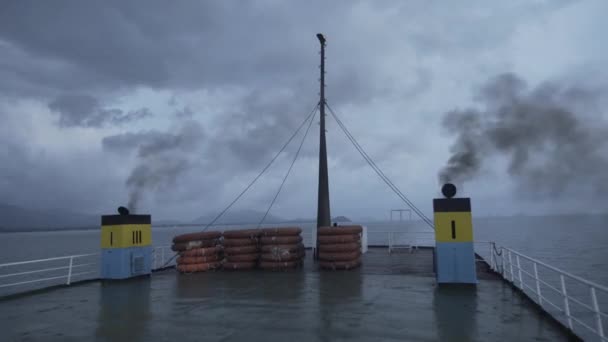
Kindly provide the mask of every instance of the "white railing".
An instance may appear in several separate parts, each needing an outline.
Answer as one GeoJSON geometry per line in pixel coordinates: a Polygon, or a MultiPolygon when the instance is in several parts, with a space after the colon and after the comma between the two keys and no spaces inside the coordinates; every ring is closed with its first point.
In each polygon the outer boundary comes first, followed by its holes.
{"type": "MultiPolygon", "coordinates": [[[[69,285],[77,280],[82,280],[95,279],[99,278],[99,253],[92,253],[90,254],[84,254],[49,258],[0,264],[0,296],[5,295],[19,293],[42,288],[58,285],[69,285]]],[[[175,265],[175,253],[170,249],[170,245],[153,247],[151,256],[152,268],[154,270],[175,265]]]]}
{"type": "MultiPolygon", "coordinates": [[[[388,248],[388,252],[391,253],[398,249],[407,249],[412,251],[420,247],[431,247],[435,245],[434,232],[430,231],[425,231],[389,230],[377,231],[364,228],[364,236],[366,233],[368,238],[362,237],[362,243],[367,243],[367,245],[378,246],[385,246],[388,248]]],[[[313,227],[312,232],[303,232],[302,235],[306,247],[316,248],[316,228],[313,227]]]]}
{"type": "Polygon", "coordinates": [[[152,266],[152,270],[162,269],[162,268],[175,266],[176,264],[175,252],[171,250],[171,245],[165,245],[161,246],[155,246],[152,250],[152,257],[151,262],[152,266]]]}
{"type": "Polygon", "coordinates": [[[99,254],[93,253],[50,258],[0,264],[0,290],[9,293],[13,293],[61,284],[70,285],[75,279],[80,280],[87,279],[86,274],[91,278],[97,278],[98,272],[98,259],[99,254]]]}
{"type": "Polygon", "coordinates": [[[402,249],[406,249],[411,252],[420,247],[425,247],[434,246],[435,242],[434,236],[434,232],[428,231],[368,231],[368,245],[374,245],[387,246],[389,254],[396,250],[402,249]]]}
{"type": "Polygon", "coordinates": [[[489,266],[506,280],[518,288],[539,305],[546,311],[551,314],[572,331],[584,338],[595,337],[599,341],[608,341],[604,331],[604,319],[608,319],[608,314],[600,309],[599,295],[608,298],[608,287],[587,280],[508,248],[502,247],[497,247],[494,243],[490,243],[491,247],[489,266]]]}

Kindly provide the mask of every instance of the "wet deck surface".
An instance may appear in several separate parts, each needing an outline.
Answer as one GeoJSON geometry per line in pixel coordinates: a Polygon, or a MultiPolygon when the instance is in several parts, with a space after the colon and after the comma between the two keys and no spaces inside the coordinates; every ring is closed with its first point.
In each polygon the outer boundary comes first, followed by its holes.
{"type": "Polygon", "coordinates": [[[430,250],[420,250],[414,253],[387,254],[386,249],[371,249],[364,259],[364,267],[358,270],[337,272],[317,271],[309,255],[304,270],[285,272],[220,272],[179,275],[173,270],[159,272],[148,278],[109,283],[93,282],[0,301],[0,340],[5,341],[70,341],[96,340],[105,341],[334,341],[560,341],[569,339],[558,325],[540,313],[502,281],[480,269],[478,286],[436,286],[432,274],[432,255],[430,250]]]}

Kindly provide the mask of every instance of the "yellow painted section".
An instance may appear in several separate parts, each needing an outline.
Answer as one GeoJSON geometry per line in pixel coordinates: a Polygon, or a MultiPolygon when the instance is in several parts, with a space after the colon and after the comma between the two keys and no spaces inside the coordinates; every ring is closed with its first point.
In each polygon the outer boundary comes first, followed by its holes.
{"type": "Polygon", "coordinates": [[[472,217],[471,212],[435,212],[434,215],[435,232],[436,242],[472,242],[473,240],[472,217]],[[452,228],[452,220],[454,223],[454,235],[452,228]]]}
{"type": "Polygon", "coordinates": [[[151,232],[151,224],[130,224],[128,225],[121,225],[101,226],[101,248],[121,248],[148,246],[152,244],[151,232]]]}

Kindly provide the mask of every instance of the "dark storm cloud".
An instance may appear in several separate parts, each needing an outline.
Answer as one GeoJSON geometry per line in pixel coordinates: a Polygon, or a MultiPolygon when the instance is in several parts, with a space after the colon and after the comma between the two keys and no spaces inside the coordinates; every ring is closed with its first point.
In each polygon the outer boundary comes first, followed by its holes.
{"type": "Polygon", "coordinates": [[[160,48],[137,24],[129,20],[128,12],[136,10],[129,5],[109,2],[97,2],[65,1],[58,3],[27,1],[5,1],[0,12],[0,37],[22,48],[30,54],[42,59],[59,60],[69,63],[73,73],[64,78],[66,83],[75,80],[97,84],[102,82],[109,83],[142,84],[159,85],[167,79],[166,68],[158,52],[160,48]]]}
{"type": "MultiPolygon", "coordinates": [[[[321,30],[328,38],[328,99],[335,109],[344,104],[366,105],[373,101],[395,95],[413,99],[434,85],[434,68],[450,61],[452,49],[460,53],[453,60],[468,60],[505,41],[526,15],[541,13],[528,11],[528,5],[509,5],[508,16],[502,7],[472,12],[471,7],[458,4],[417,5],[412,2],[282,2],[204,1],[200,2],[132,1],[88,1],[64,0],[55,2],[6,0],[0,4],[0,91],[2,105],[23,99],[25,111],[34,103],[54,104],[54,115],[63,126],[95,127],[116,125],[147,116],[146,111],[121,112],[106,105],[119,96],[127,102],[134,93],[139,100],[171,93],[190,95],[197,91],[215,91],[222,96],[233,92],[252,94],[225,104],[214,113],[206,113],[194,104],[169,101],[173,111],[167,116],[180,119],[173,124],[187,123],[192,114],[222,117],[212,124],[201,148],[200,137],[178,138],[184,130],[145,130],[103,139],[104,150],[133,156],[136,162],[128,182],[130,189],[163,190],[165,194],[194,188],[198,181],[213,179],[217,188],[232,186],[224,179],[236,179],[268,159],[306,116],[318,98],[318,43],[314,35],[321,30]],[[184,180],[184,170],[204,170],[206,176],[184,180]],[[66,94],[90,94],[94,99],[81,98],[59,101],[66,94]],[[414,82],[399,82],[405,78],[414,82]]],[[[37,144],[32,150],[53,154],[54,170],[49,172],[35,152],[23,167],[40,179],[37,183],[14,171],[14,176],[23,180],[12,182],[1,193],[21,193],[25,202],[38,200],[36,192],[40,184],[52,184],[47,193],[62,193],[62,189],[89,189],[72,197],[71,203],[79,204],[80,196],[96,203],[115,200],[118,173],[102,172],[117,156],[92,150],[77,156],[65,142],[81,133],[63,135],[52,147],[15,136],[16,145],[37,144]],[[72,169],[75,164],[95,165],[86,169],[87,179],[72,169]],[[60,159],[54,155],[67,152],[75,157],[60,159]]],[[[210,191],[196,189],[196,196],[209,196],[210,191]]],[[[369,110],[375,115],[385,108],[375,105],[369,110]]],[[[3,166],[17,158],[8,156],[0,160],[3,166]]],[[[339,146],[332,145],[330,154],[340,155],[339,146]]],[[[48,130],[54,138],[60,134],[51,126],[48,130]]],[[[17,130],[23,126],[17,122],[11,128],[17,130]]],[[[150,120],[137,125],[157,123],[150,120]]],[[[174,207],[182,204],[164,203],[174,207]]]]}
{"type": "MultiPolygon", "coordinates": [[[[303,59],[293,48],[295,43],[280,26],[290,25],[288,21],[268,15],[281,10],[277,8],[255,8],[249,3],[205,2],[175,3],[169,6],[160,1],[111,1],[95,2],[67,1],[60,3],[9,1],[4,3],[0,15],[0,39],[23,50],[30,56],[36,56],[37,60],[26,60],[21,62],[36,64],[42,60],[61,61],[64,71],[69,71],[70,77],[54,78],[59,89],[76,81],[87,87],[107,87],[144,85],[157,88],[171,86],[185,87],[236,82],[245,83],[257,78],[259,72],[265,73],[275,81],[303,59]],[[249,52],[237,52],[237,46],[249,52]],[[271,42],[263,37],[273,37],[271,42]],[[252,46],[253,41],[262,42],[252,46]],[[282,44],[275,44],[279,38],[282,44]],[[249,25],[249,30],[243,31],[249,25]]],[[[35,68],[38,75],[29,75],[27,67],[22,67],[18,76],[40,80],[56,70],[35,68]]]]}
{"type": "Polygon", "coordinates": [[[48,104],[49,109],[59,115],[59,126],[64,127],[101,127],[105,125],[112,124],[119,125],[143,119],[152,115],[148,108],[143,108],[125,113],[119,109],[110,109],[102,108],[98,100],[92,96],[79,94],[69,94],[60,96],[48,104]]]}
{"type": "MultiPolygon", "coordinates": [[[[73,92],[77,89],[87,89],[93,92],[121,92],[133,87],[144,86],[159,89],[199,89],[203,87],[237,86],[251,88],[259,88],[279,85],[290,90],[301,90],[304,86],[316,93],[318,43],[314,35],[317,29],[314,22],[325,23],[336,14],[350,8],[350,3],[323,3],[324,11],[318,12],[314,4],[250,3],[224,1],[220,2],[182,2],[169,5],[161,1],[112,1],[96,2],[66,1],[59,4],[54,3],[22,1],[7,1],[0,12],[0,44],[11,52],[0,66],[0,88],[20,87],[11,91],[21,91],[21,96],[56,96],[56,91],[73,92]]],[[[342,63],[343,55],[348,56],[347,50],[356,47],[361,62],[374,53],[362,48],[363,42],[340,46],[332,46],[339,37],[330,34],[328,52],[333,56],[331,76],[336,82],[328,81],[334,102],[355,101],[372,98],[380,92],[386,92],[390,86],[381,80],[371,81],[373,64],[369,62],[342,63]]]]}
{"type": "MultiPolygon", "coordinates": [[[[469,6],[442,4],[426,4],[422,6],[405,2],[388,2],[382,5],[362,2],[332,2],[316,1],[303,3],[222,1],[178,2],[169,5],[161,0],[107,1],[88,1],[67,0],[56,2],[7,0],[0,6],[0,46],[4,51],[0,65],[0,89],[6,88],[25,96],[56,95],[57,91],[70,92],[85,89],[97,92],[118,92],[141,86],[159,89],[176,88],[195,89],[226,86],[257,87],[280,84],[294,90],[301,84],[312,85],[318,76],[314,71],[317,43],[314,34],[324,29],[328,40],[329,85],[334,101],[355,102],[394,90],[390,80],[375,72],[382,57],[390,57],[396,47],[416,48],[416,53],[447,54],[450,50],[469,51],[494,45],[508,37],[516,24],[503,14],[530,17],[533,10],[557,8],[563,5],[562,1],[545,4],[506,4],[471,18],[469,6]],[[398,41],[393,41],[395,37],[378,25],[385,19],[391,24],[402,22],[401,17],[414,16],[398,41]],[[431,23],[423,16],[433,14],[441,19],[431,23]],[[471,25],[462,25],[462,17],[470,17],[471,25]],[[443,32],[443,25],[449,26],[454,32],[443,32]],[[364,13],[369,13],[370,23],[365,22],[364,13]],[[330,79],[337,80],[333,88],[330,79]]],[[[404,69],[395,68],[394,74],[405,78],[417,71],[404,69]]]]}
{"type": "Polygon", "coordinates": [[[147,108],[140,108],[140,109],[129,111],[124,114],[115,116],[112,118],[112,122],[116,124],[122,124],[131,122],[146,118],[153,116],[152,112],[147,108]]]}
{"type": "Polygon", "coordinates": [[[439,176],[441,182],[462,182],[470,180],[477,175],[487,160],[494,156],[505,156],[508,161],[508,172],[519,184],[521,189],[542,194],[554,195],[570,191],[588,192],[605,196],[608,191],[608,156],[605,152],[608,147],[608,124],[598,110],[598,104],[607,93],[606,89],[591,88],[584,85],[571,85],[566,82],[545,82],[531,90],[522,79],[512,74],[503,74],[489,81],[479,92],[476,98],[482,109],[453,110],[445,115],[443,125],[447,132],[458,136],[451,150],[452,154],[439,176]]]}
{"type": "Polygon", "coordinates": [[[102,141],[103,150],[124,154],[137,150],[136,163],[125,183],[129,190],[129,199],[128,206],[133,212],[137,212],[139,203],[146,192],[155,192],[159,190],[166,190],[179,185],[179,177],[193,167],[200,159],[200,144],[205,138],[203,127],[197,122],[191,120],[180,126],[177,130],[168,132],[152,131],[144,131],[136,133],[126,133],[105,137],[102,141]]]}
{"type": "MultiPolygon", "coordinates": [[[[225,113],[216,124],[220,133],[215,137],[214,148],[216,153],[234,157],[234,161],[244,167],[257,166],[268,161],[272,154],[278,151],[281,147],[310,113],[315,105],[316,99],[301,97],[299,92],[283,91],[278,90],[271,96],[265,95],[263,91],[252,91],[239,101],[239,106],[236,110],[225,113]]],[[[291,153],[289,148],[286,153],[291,153]]]]}
{"type": "Polygon", "coordinates": [[[144,131],[135,133],[130,132],[104,137],[102,140],[102,146],[104,150],[119,153],[129,153],[134,150],[138,150],[142,146],[154,145],[158,142],[169,141],[173,141],[177,140],[177,136],[167,132],[162,132],[154,130],[144,131]]]}
{"type": "Polygon", "coordinates": [[[203,128],[198,122],[191,120],[186,123],[175,132],[162,132],[155,130],[143,131],[135,133],[130,132],[104,137],[102,140],[102,146],[104,150],[121,153],[136,150],[139,157],[145,157],[168,150],[179,150],[185,152],[191,151],[197,148],[198,144],[205,136],[203,128]]]}
{"type": "Polygon", "coordinates": [[[182,107],[184,108],[178,109],[174,112],[174,116],[179,119],[192,119],[192,118],[194,115],[194,113],[192,109],[188,106],[186,106],[182,107]]]}

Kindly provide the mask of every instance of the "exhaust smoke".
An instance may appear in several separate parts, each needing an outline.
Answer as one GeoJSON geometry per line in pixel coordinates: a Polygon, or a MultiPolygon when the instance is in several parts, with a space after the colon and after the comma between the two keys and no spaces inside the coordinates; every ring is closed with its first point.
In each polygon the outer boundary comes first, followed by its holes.
{"type": "Polygon", "coordinates": [[[507,158],[508,172],[520,189],[547,195],[558,195],[568,190],[605,196],[608,192],[608,126],[602,115],[600,103],[606,91],[580,86],[569,86],[555,82],[545,82],[534,88],[530,89],[523,80],[512,74],[504,74],[491,79],[481,89],[475,99],[480,104],[479,108],[459,109],[447,112],[441,125],[450,134],[456,135],[456,140],[450,149],[451,155],[438,176],[440,184],[452,182],[461,184],[474,178],[481,170],[488,158],[499,156],[507,158]]]}
{"type": "Polygon", "coordinates": [[[134,133],[126,133],[105,137],[102,142],[104,149],[120,152],[127,150],[137,150],[137,161],[125,183],[129,191],[128,208],[132,214],[136,214],[142,198],[146,192],[159,190],[174,186],[177,182],[179,177],[192,168],[199,158],[196,152],[201,142],[204,138],[204,129],[197,121],[191,120],[185,122],[176,130],[172,132],[162,132],[154,130],[134,133]]]}

